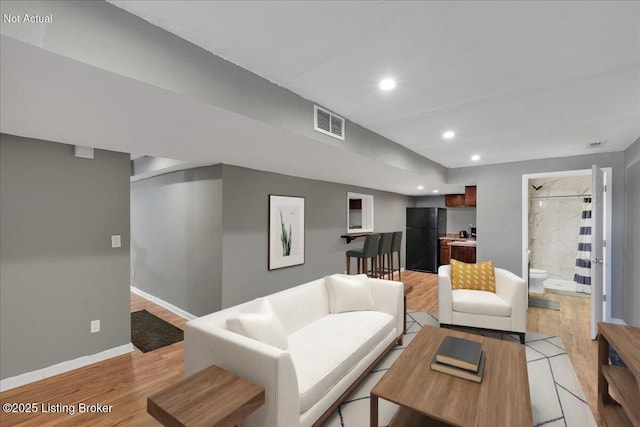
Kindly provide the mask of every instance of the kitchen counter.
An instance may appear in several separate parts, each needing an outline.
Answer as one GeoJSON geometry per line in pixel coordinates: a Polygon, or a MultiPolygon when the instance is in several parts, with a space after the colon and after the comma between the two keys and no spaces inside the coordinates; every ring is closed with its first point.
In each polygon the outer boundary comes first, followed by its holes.
{"type": "Polygon", "coordinates": [[[475,247],[477,242],[474,240],[469,240],[471,239],[467,240],[453,241],[449,243],[448,244],[448,245],[453,246],[464,246],[475,247]]]}
{"type": "Polygon", "coordinates": [[[440,242],[440,258],[439,265],[446,265],[450,263],[450,259],[455,259],[463,262],[474,263],[476,262],[476,247],[477,243],[475,238],[462,238],[455,234],[448,234],[447,236],[439,238],[440,242]]]}

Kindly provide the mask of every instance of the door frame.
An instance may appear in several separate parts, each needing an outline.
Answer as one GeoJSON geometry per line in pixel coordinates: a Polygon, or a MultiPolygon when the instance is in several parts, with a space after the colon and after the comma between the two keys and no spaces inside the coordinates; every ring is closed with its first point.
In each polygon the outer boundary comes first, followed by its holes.
{"type": "MultiPolygon", "coordinates": [[[[604,200],[605,206],[603,235],[606,242],[604,249],[604,282],[603,291],[606,296],[603,303],[604,315],[604,320],[608,322],[612,322],[611,309],[611,299],[612,271],[611,267],[612,233],[612,167],[601,167],[604,173],[605,191],[604,200]]],[[[591,169],[581,169],[575,170],[522,174],[522,276],[526,281],[528,277],[528,258],[527,254],[528,246],[528,218],[529,214],[528,197],[529,180],[541,178],[581,176],[591,176],[591,169]]]]}

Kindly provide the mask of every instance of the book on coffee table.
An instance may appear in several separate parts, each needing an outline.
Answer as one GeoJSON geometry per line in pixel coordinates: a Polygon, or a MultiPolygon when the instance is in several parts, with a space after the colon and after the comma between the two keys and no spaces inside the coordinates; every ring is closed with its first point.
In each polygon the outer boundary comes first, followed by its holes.
{"type": "Polygon", "coordinates": [[[479,383],[481,383],[483,375],[486,357],[485,356],[485,352],[481,350],[481,355],[479,365],[477,371],[475,372],[468,370],[455,367],[447,364],[439,363],[436,359],[436,357],[432,358],[431,369],[454,376],[479,383]]]}
{"type": "Polygon", "coordinates": [[[445,364],[475,372],[478,371],[481,355],[481,344],[478,342],[452,336],[446,336],[439,347],[435,356],[435,360],[441,364],[445,364]]]}

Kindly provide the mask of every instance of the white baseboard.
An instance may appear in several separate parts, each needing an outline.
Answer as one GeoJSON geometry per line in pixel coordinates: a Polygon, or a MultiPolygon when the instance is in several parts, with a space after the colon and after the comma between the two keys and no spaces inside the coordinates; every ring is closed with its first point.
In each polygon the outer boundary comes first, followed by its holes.
{"type": "Polygon", "coordinates": [[[131,285],[131,292],[132,292],[172,312],[185,319],[190,320],[194,319],[198,317],[175,306],[163,300],[145,292],[131,285]]]}
{"type": "Polygon", "coordinates": [[[66,361],[44,368],[1,380],[0,383],[0,391],[2,392],[60,374],[115,357],[123,355],[134,351],[133,344],[129,343],[121,346],[116,347],[91,355],[80,357],[76,359],[66,361]]]}
{"type": "Polygon", "coordinates": [[[625,321],[623,319],[615,318],[611,318],[610,321],[610,323],[621,325],[627,325],[625,321]]]}

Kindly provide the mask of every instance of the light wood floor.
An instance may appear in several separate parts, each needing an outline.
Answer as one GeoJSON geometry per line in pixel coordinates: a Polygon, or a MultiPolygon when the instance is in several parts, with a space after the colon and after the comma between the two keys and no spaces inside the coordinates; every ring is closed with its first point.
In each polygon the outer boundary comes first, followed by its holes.
{"type": "MultiPolygon", "coordinates": [[[[115,358],[5,392],[0,394],[0,403],[43,403],[75,405],[79,402],[91,404],[113,405],[112,412],[105,414],[79,414],[69,415],[65,413],[11,414],[0,413],[0,426],[50,426],[54,425],[75,426],[155,426],[159,425],[146,411],[146,397],[183,377],[183,341],[148,353],[143,353],[136,349],[133,353],[115,358]]],[[[589,339],[589,299],[545,294],[545,298],[560,301],[561,312],[530,307],[528,314],[528,330],[558,336],[565,342],[569,356],[597,421],[601,425],[596,409],[597,371],[597,344],[589,339]]],[[[407,299],[409,309],[437,313],[437,275],[412,272],[403,272],[402,280],[413,285],[414,289],[407,299]]],[[[144,309],[183,329],[185,320],[175,314],[131,293],[131,312],[144,309]]]]}

